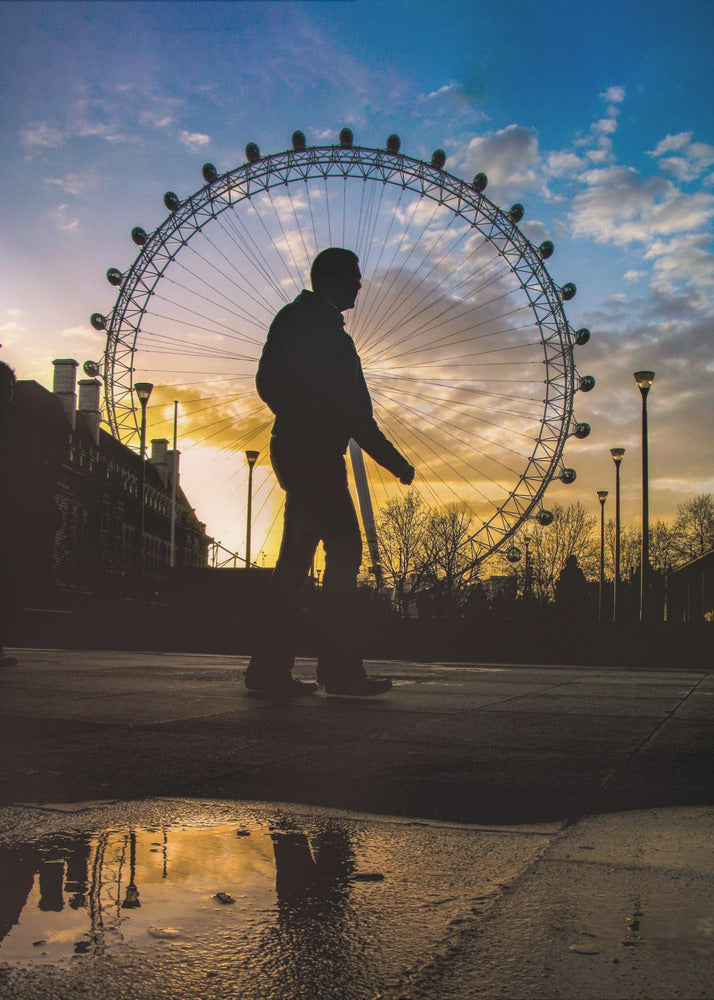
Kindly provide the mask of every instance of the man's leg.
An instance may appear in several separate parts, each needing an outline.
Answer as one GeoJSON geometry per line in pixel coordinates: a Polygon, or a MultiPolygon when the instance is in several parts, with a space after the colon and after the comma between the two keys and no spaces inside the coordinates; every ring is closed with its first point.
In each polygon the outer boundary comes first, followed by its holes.
{"type": "Polygon", "coordinates": [[[329,693],[341,694],[370,695],[382,693],[391,687],[391,682],[381,678],[368,678],[363,667],[361,651],[362,644],[357,617],[357,577],[361,561],[362,547],[361,533],[355,509],[348,489],[345,464],[342,460],[341,467],[321,486],[325,503],[321,535],[325,552],[325,568],[323,578],[321,618],[321,635],[317,679],[329,693]]]}
{"type": "Polygon", "coordinates": [[[319,539],[314,526],[305,514],[306,503],[299,489],[293,491],[281,474],[282,470],[271,449],[274,467],[281,485],[286,489],[286,496],[283,531],[279,556],[268,588],[267,611],[260,636],[246,674],[246,686],[251,689],[290,694],[308,693],[315,686],[292,680],[291,673],[294,663],[295,642],[303,588],[319,539]]]}

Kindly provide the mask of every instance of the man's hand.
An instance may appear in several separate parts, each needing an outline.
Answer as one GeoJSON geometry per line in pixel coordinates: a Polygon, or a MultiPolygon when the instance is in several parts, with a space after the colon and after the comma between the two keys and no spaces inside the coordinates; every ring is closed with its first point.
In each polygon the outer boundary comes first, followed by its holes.
{"type": "Polygon", "coordinates": [[[415,469],[412,465],[408,465],[404,471],[399,477],[399,481],[404,485],[408,486],[412,484],[415,474],[415,469]]]}

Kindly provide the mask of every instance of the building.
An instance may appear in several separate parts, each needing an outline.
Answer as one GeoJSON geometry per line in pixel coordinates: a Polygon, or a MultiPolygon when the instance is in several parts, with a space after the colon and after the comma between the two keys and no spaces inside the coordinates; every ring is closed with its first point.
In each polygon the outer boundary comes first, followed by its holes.
{"type": "MultiPolygon", "coordinates": [[[[145,463],[144,528],[142,539],[141,480],[142,458],[100,427],[100,382],[96,379],[80,379],[77,396],[77,362],[71,359],[55,360],[53,392],[33,381],[19,381],[0,430],[0,534],[4,601],[7,606],[27,606],[29,601],[45,607],[63,591],[112,595],[126,591],[135,581],[150,582],[165,579],[169,570],[171,550],[172,469],[178,458],[163,439],[153,441],[149,460],[145,463]]],[[[177,482],[176,496],[174,566],[189,568],[207,567],[209,538],[177,482]]]]}
{"type": "Polygon", "coordinates": [[[666,617],[668,622],[714,622],[714,549],[685,564],[667,575],[666,617]]]}

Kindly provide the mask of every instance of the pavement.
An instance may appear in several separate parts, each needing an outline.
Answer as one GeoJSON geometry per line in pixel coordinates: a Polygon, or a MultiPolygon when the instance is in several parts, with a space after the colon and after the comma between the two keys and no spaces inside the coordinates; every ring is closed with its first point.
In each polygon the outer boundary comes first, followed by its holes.
{"type": "MultiPolygon", "coordinates": [[[[714,997],[714,851],[714,671],[686,668],[686,650],[671,669],[369,662],[368,671],[392,676],[394,690],[378,699],[338,699],[321,694],[277,704],[243,690],[244,657],[17,649],[0,669],[0,877],[8,887],[0,918],[0,995],[16,998],[113,997],[145,998],[222,997],[328,1000],[463,1000],[467,998],[714,997]]],[[[315,664],[300,660],[297,676],[310,677],[315,664]]]]}

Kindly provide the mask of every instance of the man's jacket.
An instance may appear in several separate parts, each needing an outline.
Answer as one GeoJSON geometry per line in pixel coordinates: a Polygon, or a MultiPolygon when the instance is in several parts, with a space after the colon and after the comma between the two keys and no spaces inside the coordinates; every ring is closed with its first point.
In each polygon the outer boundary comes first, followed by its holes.
{"type": "Polygon", "coordinates": [[[330,302],[313,292],[304,290],[290,303],[280,310],[271,324],[259,365],[256,380],[257,392],[275,414],[273,433],[278,439],[314,454],[344,454],[350,438],[354,438],[360,446],[378,462],[399,478],[409,464],[380,430],[373,416],[372,403],[354,342],[345,330],[342,315],[330,302]]]}

